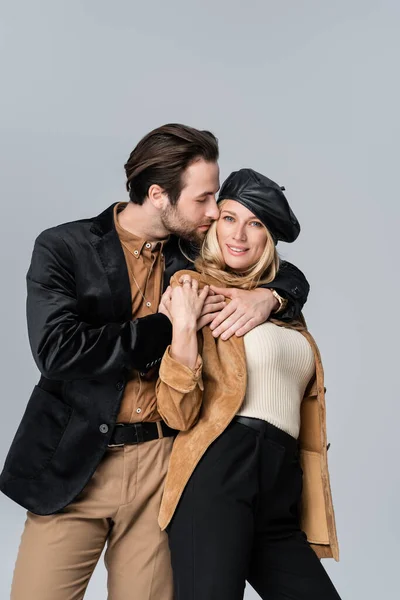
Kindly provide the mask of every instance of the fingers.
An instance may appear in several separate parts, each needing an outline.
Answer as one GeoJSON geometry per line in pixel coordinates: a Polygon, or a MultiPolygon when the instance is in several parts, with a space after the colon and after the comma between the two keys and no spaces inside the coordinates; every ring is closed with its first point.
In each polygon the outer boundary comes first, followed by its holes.
{"type": "Polygon", "coordinates": [[[226,304],[224,296],[220,295],[216,295],[212,296],[208,295],[205,301],[203,306],[202,315],[213,313],[217,313],[225,308],[226,304]]]}
{"type": "Polygon", "coordinates": [[[184,275],[182,275],[179,279],[179,283],[184,286],[185,285],[192,285],[192,278],[190,275],[186,274],[184,275]]]}
{"type": "MultiPolygon", "coordinates": [[[[244,314],[239,312],[238,308],[234,313],[230,316],[220,325],[213,330],[213,336],[218,337],[220,336],[223,341],[228,340],[231,336],[236,335],[237,337],[241,337],[263,322],[259,317],[246,313],[244,314]]],[[[211,328],[214,326],[211,323],[211,328]]]]}
{"type": "Polygon", "coordinates": [[[209,327],[213,330],[213,337],[220,337],[224,340],[228,339],[235,334],[240,336],[245,334],[263,321],[252,313],[242,311],[240,307],[234,308],[234,302],[231,302],[214,320],[209,327]]]}
{"type": "Polygon", "coordinates": [[[204,303],[202,310],[201,316],[203,316],[207,314],[213,314],[215,318],[221,310],[222,311],[225,307],[227,302],[219,302],[221,303],[212,304],[208,304],[204,303]]]}
{"type": "MultiPolygon", "coordinates": [[[[199,295],[199,297],[203,302],[203,304],[208,296],[209,291],[209,287],[207,284],[201,291],[199,295]]],[[[197,291],[198,289],[198,285],[197,286],[197,291]]],[[[204,308],[204,303],[203,306],[204,308]]],[[[198,284],[198,282],[196,283],[198,284]]]]}
{"type": "Polygon", "coordinates": [[[199,330],[203,328],[205,326],[210,324],[215,316],[215,313],[211,313],[200,317],[197,322],[197,330],[199,330]]]}
{"type": "Polygon", "coordinates": [[[244,335],[250,331],[255,327],[258,325],[257,320],[253,318],[250,318],[244,325],[240,327],[236,330],[235,334],[238,338],[244,335]]]}
{"type": "Polygon", "coordinates": [[[236,322],[240,317],[234,313],[233,315],[226,319],[223,323],[213,330],[213,336],[218,338],[220,335],[223,340],[227,339],[234,333],[233,328],[236,322]],[[227,333],[228,337],[225,337],[227,333]]]}
{"type": "MultiPolygon", "coordinates": [[[[235,302],[230,302],[216,317],[210,326],[212,330],[214,330],[219,327],[220,327],[222,323],[236,311],[236,307],[234,303],[235,302]]],[[[220,332],[215,335],[217,336],[221,334],[219,333],[222,333],[222,329],[220,332]]],[[[225,331],[224,327],[223,331],[225,331]]]]}
{"type": "Polygon", "coordinates": [[[227,297],[231,298],[235,296],[235,288],[224,288],[211,285],[210,287],[212,291],[216,294],[225,295],[223,296],[227,297]]]}
{"type": "Polygon", "coordinates": [[[169,286],[165,291],[161,298],[160,303],[158,309],[158,311],[166,316],[172,321],[171,315],[169,309],[171,305],[171,296],[172,288],[169,286]]]}
{"type": "Polygon", "coordinates": [[[222,295],[210,295],[210,293],[209,293],[205,302],[205,304],[210,305],[214,304],[218,304],[225,301],[225,297],[222,295]]]}
{"type": "Polygon", "coordinates": [[[198,279],[194,278],[187,274],[186,274],[179,277],[179,282],[184,289],[191,289],[198,294],[199,298],[204,302],[210,297],[209,302],[212,302],[212,298],[220,298],[220,296],[216,296],[213,292],[210,291],[210,285],[205,285],[199,294],[199,283],[198,279]]]}
{"type": "Polygon", "coordinates": [[[165,298],[171,298],[172,288],[171,286],[168,286],[164,292],[161,298],[161,300],[165,298]]]}
{"type": "MultiPolygon", "coordinates": [[[[223,341],[227,340],[235,334],[241,328],[246,327],[250,319],[250,317],[246,315],[242,315],[242,316],[235,319],[236,313],[234,313],[231,317],[224,322],[221,327],[227,326],[220,336],[223,341]]],[[[212,333],[215,335],[215,332],[212,333]]],[[[251,326],[249,330],[252,328],[251,326]]]]}
{"type": "MultiPolygon", "coordinates": [[[[179,278],[179,282],[184,289],[191,289],[195,291],[196,292],[198,292],[199,284],[198,280],[196,278],[192,278],[190,275],[186,274],[184,275],[183,275],[179,278]]],[[[208,295],[208,290],[207,293],[208,295]]]]}
{"type": "Polygon", "coordinates": [[[160,300],[160,306],[162,306],[169,307],[171,303],[172,299],[172,291],[170,290],[167,294],[167,291],[163,294],[160,300]]]}

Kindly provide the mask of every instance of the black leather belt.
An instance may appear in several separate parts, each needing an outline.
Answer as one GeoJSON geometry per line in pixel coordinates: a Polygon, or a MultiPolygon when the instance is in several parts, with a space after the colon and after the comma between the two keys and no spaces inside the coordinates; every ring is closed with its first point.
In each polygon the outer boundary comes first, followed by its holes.
{"type": "Polygon", "coordinates": [[[233,421],[250,428],[260,433],[267,438],[271,439],[287,448],[298,450],[298,440],[287,433],[268,422],[261,419],[243,416],[239,415],[234,417],[233,421]]]}
{"type": "Polygon", "coordinates": [[[264,432],[268,424],[266,421],[256,418],[241,416],[235,416],[233,420],[241,424],[260,432],[264,432]]]}
{"type": "MultiPolygon", "coordinates": [[[[117,423],[115,426],[108,445],[109,447],[113,447],[136,444],[157,439],[160,437],[158,429],[157,423],[153,422],[144,422],[140,423],[117,423]]],[[[163,433],[163,437],[169,437],[177,435],[178,431],[172,429],[163,422],[161,422],[161,428],[163,433]]]]}

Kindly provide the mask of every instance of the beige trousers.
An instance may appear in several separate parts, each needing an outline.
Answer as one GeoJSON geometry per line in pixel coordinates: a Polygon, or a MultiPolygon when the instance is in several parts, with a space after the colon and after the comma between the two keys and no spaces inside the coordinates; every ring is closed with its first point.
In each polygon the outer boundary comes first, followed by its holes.
{"type": "Polygon", "coordinates": [[[103,549],[106,545],[105,562],[108,573],[108,600],[173,600],[172,577],[167,535],[159,529],[157,520],[165,476],[174,438],[169,437],[140,444],[108,449],[97,470],[81,494],[60,513],[48,516],[38,516],[28,512],[15,569],[10,600],[82,600],[89,581],[103,549]]]}

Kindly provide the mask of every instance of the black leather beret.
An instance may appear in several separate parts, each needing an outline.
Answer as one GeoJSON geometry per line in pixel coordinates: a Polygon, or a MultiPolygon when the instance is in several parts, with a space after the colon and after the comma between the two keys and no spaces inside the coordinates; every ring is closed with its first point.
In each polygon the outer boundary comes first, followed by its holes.
{"type": "Polygon", "coordinates": [[[268,229],[275,241],[293,242],[298,236],[300,232],[300,224],[291,209],[281,187],[273,181],[251,169],[245,168],[230,174],[222,186],[218,199],[218,203],[225,199],[229,199],[237,201],[254,213],[268,229]]]}

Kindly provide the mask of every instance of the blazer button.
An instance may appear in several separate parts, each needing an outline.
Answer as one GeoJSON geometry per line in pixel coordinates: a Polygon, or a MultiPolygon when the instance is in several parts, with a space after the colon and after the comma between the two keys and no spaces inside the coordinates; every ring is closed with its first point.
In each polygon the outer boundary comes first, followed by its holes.
{"type": "Polygon", "coordinates": [[[116,389],[121,392],[124,387],[124,382],[122,381],[118,381],[116,385],[116,389]]]}
{"type": "Polygon", "coordinates": [[[100,432],[104,434],[106,434],[108,432],[109,428],[107,424],[101,424],[99,428],[100,432]]]}

